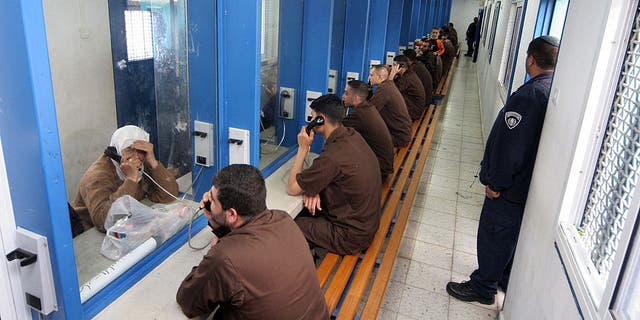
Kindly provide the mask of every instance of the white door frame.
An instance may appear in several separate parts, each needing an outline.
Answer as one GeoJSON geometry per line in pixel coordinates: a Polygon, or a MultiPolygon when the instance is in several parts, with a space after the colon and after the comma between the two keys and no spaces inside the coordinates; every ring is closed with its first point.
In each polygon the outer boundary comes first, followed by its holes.
{"type": "Polygon", "coordinates": [[[0,317],[5,320],[31,319],[31,313],[26,305],[19,275],[19,267],[18,263],[9,263],[6,258],[6,254],[15,249],[16,228],[9,187],[1,139],[0,140],[0,256],[0,295],[3,301],[0,305],[0,317]]]}

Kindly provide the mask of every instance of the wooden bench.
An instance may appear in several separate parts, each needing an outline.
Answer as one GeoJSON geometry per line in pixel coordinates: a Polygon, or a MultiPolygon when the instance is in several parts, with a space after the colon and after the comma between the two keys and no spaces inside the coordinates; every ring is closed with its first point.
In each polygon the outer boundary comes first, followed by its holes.
{"type": "Polygon", "coordinates": [[[381,207],[382,212],[379,228],[370,246],[364,253],[342,256],[328,252],[317,269],[318,276],[330,314],[340,319],[353,319],[360,308],[363,295],[372,279],[373,281],[368,300],[364,306],[363,313],[367,311],[367,319],[372,319],[376,317],[399,247],[430,148],[431,142],[439,116],[440,108],[434,105],[430,105],[421,118],[413,124],[412,141],[399,151],[394,161],[394,171],[382,186],[381,207]],[[374,273],[378,260],[382,254],[382,258],[377,273],[374,273]],[[339,310],[335,307],[341,302],[339,310]]]}
{"type": "Polygon", "coordinates": [[[454,57],[451,64],[450,68],[447,73],[446,77],[442,77],[434,93],[434,96],[445,98],[443,97],[446,96],[448,90],[455,66],[457,59],[458,58],[454,57]]]}

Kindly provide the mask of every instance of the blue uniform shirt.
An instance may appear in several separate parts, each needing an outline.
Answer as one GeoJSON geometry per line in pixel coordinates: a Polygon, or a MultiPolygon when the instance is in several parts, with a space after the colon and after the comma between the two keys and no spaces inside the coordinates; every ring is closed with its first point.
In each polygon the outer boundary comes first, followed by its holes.
{"type": "Polygon", "coordinates": [[[488,186],[495,191],[499,191],[504,199],[516,203],[525,204],[528,192],[543,124],[547,107],[553,72],[545,72],[528,81],[509,97],[505,105],[498,114],[488,138],[481,166],[480,177],[481,183],[488,186]]]}

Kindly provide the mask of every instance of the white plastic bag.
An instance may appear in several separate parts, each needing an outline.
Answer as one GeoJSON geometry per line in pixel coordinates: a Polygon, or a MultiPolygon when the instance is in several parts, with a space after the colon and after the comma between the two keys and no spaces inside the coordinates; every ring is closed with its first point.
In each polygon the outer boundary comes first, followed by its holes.
{"type": "Polygon", "coordinates": [[[110,259],[117,260],[131,251],[150,238],[154,237],[158,245],[167,240],[188,222],[192,209],[182,203],[158,204],[149,207],[139,202],[128,194],[117,199],[112,205],[105,220],[106,234],[101,247],[101,254],[110,259]]]}

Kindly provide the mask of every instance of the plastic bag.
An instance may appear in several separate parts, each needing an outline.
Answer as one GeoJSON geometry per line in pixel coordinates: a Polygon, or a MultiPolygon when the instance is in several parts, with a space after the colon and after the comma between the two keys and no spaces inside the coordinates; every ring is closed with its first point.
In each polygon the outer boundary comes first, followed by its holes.
{"type": "Polygon", "coordinates": [[[105,220],[106,234],[101,247],[101,254],[110,259],[117,260],[131,251],[153,236],[158,245],[166,241],[188,222],[193,209],[182,203],[156,204],[150,207],[139,202],[129,195],[125,195],[113,202],[105,220]]]}

